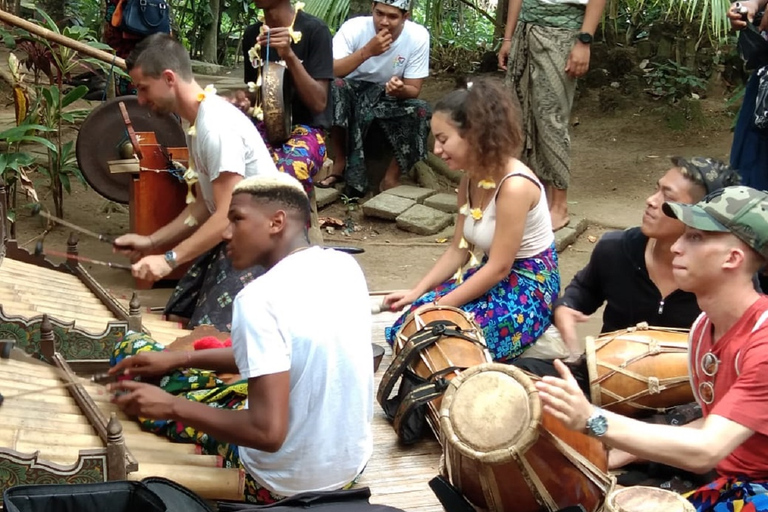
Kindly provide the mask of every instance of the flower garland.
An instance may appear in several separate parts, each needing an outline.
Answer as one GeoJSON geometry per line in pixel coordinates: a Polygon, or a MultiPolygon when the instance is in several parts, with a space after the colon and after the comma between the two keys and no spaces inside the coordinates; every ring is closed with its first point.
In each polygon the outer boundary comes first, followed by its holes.
{"type": "MultiPolygon", "coordinates": [[[[183,178],[188,187],[188,191],[186,197],[186,203],[189,204],[195,203],[196,199],[193,193],[193,187],[199,180],[198,174],[194,168],[194,162],[191,157],[188,162],[187,168],[183,175],[183,178]]],[[[201,103],[208,97],[216,96],[217,92],[216,88],[212,84],[208,84],[197,96],[197,101],[201,103]]],[[[198,225],[197,219],[190,214],[185,220],[184,224],[191,227],[198,225]]],[[[197,133],[195,124],[191,124],[186,133],[191,137],[196,137],[197,133]]]]}
{"type": "MultiPolygon", "coordinates": [[[[257,70],[257,78],[256,82],[247,82],[249,92],[254,93],[262,86],[263,81],[262,70],[265,66],[265,61],[261,57],[261,46],[257,41],[254,46],[248,50],[248,57],[253,68],[257,70]]],[[[293,29],[299,11],[303,10],[305,6],[304,2],[298,1],[294,7],[294,16],[290,26],[288,28],[289,34],[294,44],[298,44],[302,37],[302,33],[293,29]]],[[[263,121],[263,109],[261,105],[257,104],[248,110],[248,114],[260,121],[263,121]]],[[[261,35],[265,33],[266,26],[264,22],[264,15],[261,11],[257,16],[258,21],[262,23],[260,30],[261,35]]],[[[276,64],[285,66],[285,62],[281,60],[276,64]]],[[[266,65],[268,65],[268,52],[267,55],[267,61],[266,65]]]]}
{"type": "MultiPolygon", "coordinates": [[[[483,210],[480,208],[470,208],[469,200],[459,209],[459,213],[467,217],[471,217],[476,221],[480,221],[483,217],[483,210]]],[[[458,245],[459,249],[468,249],[470,257],[468,264],[469,269],[480,264],[474,253],[474,247],[471,247],[463,236],[458,245]]],[[[486,190],[491,190],[496,188],[496,184],[494,180],[490,179],[483,179],[478,182],[477,187],[486,190]]],[[[464,266],[460,266],[452,278],[460,285],[463,281],[463,270],[464,266]]]]}

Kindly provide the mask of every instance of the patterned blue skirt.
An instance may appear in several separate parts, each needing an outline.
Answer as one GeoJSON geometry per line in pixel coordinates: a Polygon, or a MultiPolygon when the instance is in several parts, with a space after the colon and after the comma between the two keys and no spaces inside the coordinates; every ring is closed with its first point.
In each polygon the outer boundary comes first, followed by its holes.
{"type": "MultiPolygon", "coordinates": [[[[461,309],[474,315],[475,321],[483,330],[487,345],[495,361],[502,362],[511,362],[538,339],[552,323],[554,305],[560,291],[560,277],[556,250],[553,243],[550,248],[530,258],[515,260],[509,275],[481,296],[463,305],[461,309]]],[[[422,305],[430,303],[446,295],[460,284],[455,279],[451,279],[416,300],[385,333],[388,344],[393,345],[399,330],[410,313],[422,305]]],[[[466,271],[463,277],[464,282],[487,263],[486,255],[480,264],[466,271]]]]}

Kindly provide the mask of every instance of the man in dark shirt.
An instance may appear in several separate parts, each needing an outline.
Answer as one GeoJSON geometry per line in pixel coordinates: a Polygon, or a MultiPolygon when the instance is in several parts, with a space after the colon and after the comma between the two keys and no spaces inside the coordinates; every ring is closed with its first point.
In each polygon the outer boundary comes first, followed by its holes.
{"type": "MultiPolygon", "coordinates": [[[[663,214],[661,206],[666,200],[694,204],[710,192],[738,182],[738,174],[720,161],[699,157],[687,159],[676,157],[671,160],[674,166],[657,182],[657,189],[647,200],[641,226],[605,234],[594,248],[588,265],[578,272],[556,303],[554,322],[571,354],[570,361],[576,363],[582,351],[576,332],[576,324],[584,321],[606,302],[601,333],[631,327],[642,321],[660,327],[689,328],[700,312],[694,295],[678,289],[672,275],[672,255],[670,248],[684,230],[684,224],[663,214]]],[[[538,375],[557,375],[552,362],[523,357],[512,364],[538,375]]],[[[589,390],[586,363],[582,361],[572,369],[583,388],[589,390]]]]}
{"type": "MultiPolygon", "coordinates": [[[[678,289],[673,276],[671,247],[686,229],[683,223],[664,214],[662,207],[665,201],[694,204],[709,193],[726,186],[738,184],[739,175],[724,163],[713,159],[697,157],[688,159],[673,157],[673,166],[658,180],[656,191],[646,199],[646,207],[640,227],[606,233],[596,245],[586,267],[578,272],[555,304],[554,323],[571,353],[571,369],[584,393],[589,396],[590,387],[586,361],[582,356],[576,332],[576,324],[584,321],[605,303],[601,333],[627,328],[642,322],[661,327],[690,328],[700,313],[695,294],[678,289]]],[[[694,476],[676,471],[664,466],[652,464],[648,466],[636,466],[619,478],[622,485],[657,485],[664,482],[684,488],[694,476]],[[674,475],[678,479],[667,482],[674,475]]],[[[650,422],[682,424],[700,417],[701,411],[695,404],[679,406],[650,422]]],[[[534,374],[559,376],[552,361],[524,358],[512,363],[534,374]]],[[[637,459],[619,450],[612,450],[609,459],[610,468],[621,467],[637,459]]]]}
{"type": "Polygon", "coordinates": [[[260,75],[270,65],[286,65],[286,80],[290,81],[290,98],[286,97],[285,102],[290,100],[292,119],[292,134],[282,145],[270,145],[267,140],[264,122],[260,122],[258,109],[254,112],[251,108],[256,106],[246,92],[239,92],[234,99],[238,105],[259,120],[257,126],[273,156],[278,170],[289,173],[303,183],[308,193],[312,186],[312,179],[321,168],[326,156],[325,133],[332,123],[332,105],[329,85],[334,76],[333,69],[332,38],[329,30],[323,21],[301,10],[300,3],[295,8],[289,0],[256,0],[255,6],[263,10],[263,19],[245,29],[243,38],[244,68],[244,79],[251,89],[260,85],[260,75]]]}

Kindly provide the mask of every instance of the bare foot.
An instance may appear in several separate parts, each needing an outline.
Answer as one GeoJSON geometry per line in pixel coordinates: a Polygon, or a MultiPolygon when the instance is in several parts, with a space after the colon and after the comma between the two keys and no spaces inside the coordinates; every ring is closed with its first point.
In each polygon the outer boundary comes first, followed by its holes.
{"type": "Polygon", "coordinates": [[[565,227],[569,224],[570,220],[569,216],[566,214],[565,216],[557,215],[553,212],[551,212],[551,217],[552,227],[555,232],[565,227]]]}
{"type": "Polygon", "coordinates": [[[567,190],[563,190],[552,188],[552,200],[550,203],[550,212],[553,231],[557,231],[568,225],[570,220],[568,212],[567,195],[567,190]]]}

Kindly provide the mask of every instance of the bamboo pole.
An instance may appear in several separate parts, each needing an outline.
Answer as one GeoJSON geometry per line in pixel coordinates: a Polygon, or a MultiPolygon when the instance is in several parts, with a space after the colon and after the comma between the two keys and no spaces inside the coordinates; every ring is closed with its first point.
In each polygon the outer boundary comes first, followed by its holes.
{"type": "Polygon", "coordinates": [[[4,22],[23,29],[31,33],[48,40],[65,46],[94,58],[98,59],[109,64],[115,63],[114,65],[124,70],[126,69],[125,60],[107,52],[100,50],[89,45],[57,33],[2,10],[0,10],[0,21],[4,22]]]}

